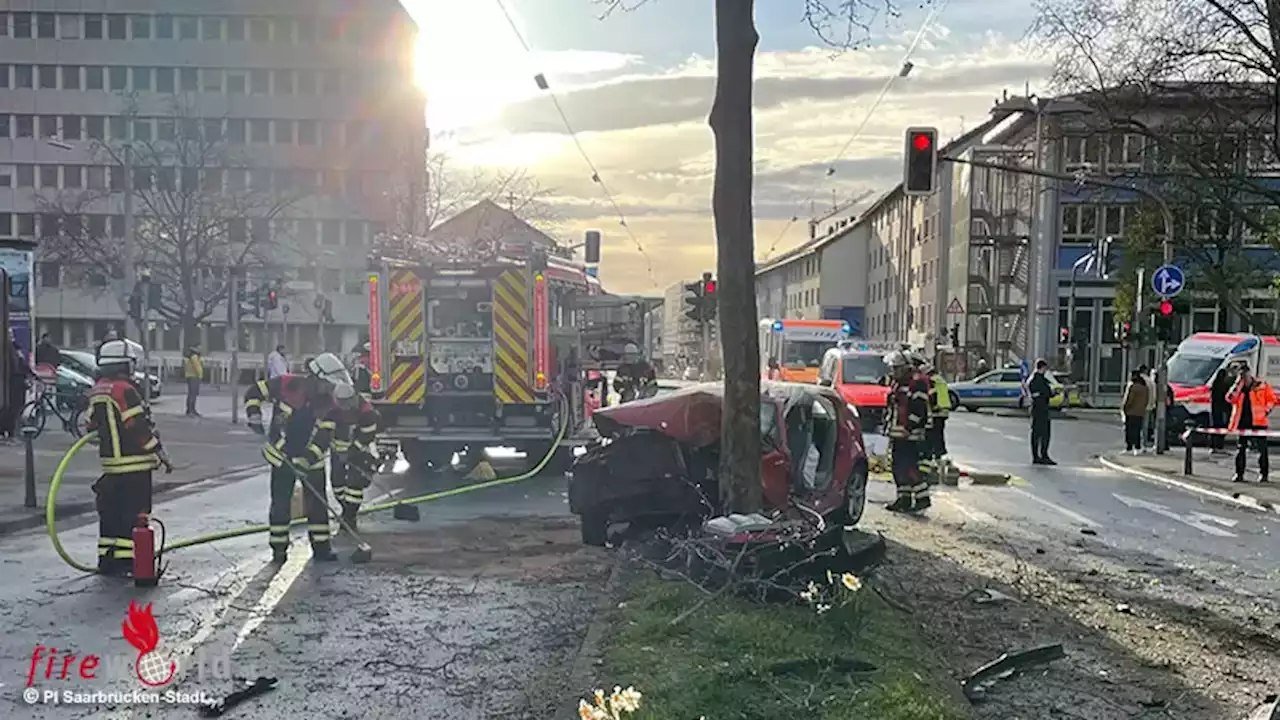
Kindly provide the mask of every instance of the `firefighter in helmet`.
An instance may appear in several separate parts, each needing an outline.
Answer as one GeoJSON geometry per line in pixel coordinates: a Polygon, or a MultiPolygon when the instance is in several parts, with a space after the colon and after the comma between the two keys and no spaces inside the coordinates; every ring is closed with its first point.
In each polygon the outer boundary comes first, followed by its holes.
{"type": "Polygon", "coordinates": [[[134,347],[124,340],[105,340],[97,350],[99,377],[89,394],[89,430],[97,432],[102,474],[93,487],[99,519],[98,572],[107,575],[127,576],[132,572],[133,558],[132,529],[139,514],[150,513],[152,505],[152,472],[162,465],[167,472],[172,470],[141,396],[133,382],[137,359],[134,347]]]}
{"type": "Polygon", "coordinates": [[[622,362],[616,370],[613,386],[614,391],[620,395],[620,402],[626,402],[639,397],[643,386],[647,383],[656,383],[656,373],[650,363],[644,359],[638,345],[629,342],[624,347],[622,355],[622,362]]]}
{"type": "Polygon", "coordinates": [[[349,374],[341,360],[331,353],[324,353],[306,362],[306,374],[288,373],[257,383],[246,392],[245,409],[250,429],[267,437],[262,453],[272,467],[270,489],[269,542],[275,563],[286,561],[289,542],[290,506],[296,480],[305,483],[304,496],[309,535],[314,557],[322,562],[338,559],[332,549],[325,478],[325,463],[336,431],[339,414],[357,406],[357,395],[349,374]],[[263,427],[262,406],[263,402],[272,403],[273,410],[269,428],[263,427]]]}
{"type": "Polygon", "coordinates": [[[929,413],[929,379],[914,366],[909,356],[903,351],[894,351],[885,356],[884,361],[890,370],[891,385],[886,404],[886,427],[889,438],[893,477],[897,488],[897,499],[886,508],[895,512],[920,512],[930,507],[929,484],[920,471],[920,465],[929,413]]]}
{"type": "Polygon", "coordinates": [[[379,428],[380,416],[366,395],[358,394],[354,405],[339,410],[330,463],[330,480],[342,508],[343,519],[352,529],[356,528],[358,511],[364,500],[364,492],[371,483],[371,478],[379,463],[374,455],[374,441],[379,428]]]}

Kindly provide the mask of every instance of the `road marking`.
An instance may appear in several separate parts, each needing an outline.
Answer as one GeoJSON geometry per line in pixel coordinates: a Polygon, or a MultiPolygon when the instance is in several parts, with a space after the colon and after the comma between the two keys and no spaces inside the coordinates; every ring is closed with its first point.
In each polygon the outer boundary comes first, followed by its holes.
{"type": "Polygon", "coordinates": [[[997,524],[996,518],[988,513],[978,510],[971,510],[954,497],[946,496],[936,496],[938,500],[951,506],[971,521],[984,524],[997,524]]]}
{"type": "Polygon", "coordinates": [[[234,653],[248,637],[255,630],[268,618],[287,594],[289,590],[305,568],[312,555],[310,546],[305,545],[305,553],[299,552],[297,547],[291,549],[290,558],[273,577],[259,599],[249,613],[249,618],[241,627],[237,634],[229,654],[234,653]]]}
{"type": "Polygon", "coordinates": [[[1033,501],[1051,509],[1061,514],[1079,524],[1099,529],[1102,525],[1083,515],[1058,504],[1040,497],[1028,491],[1016,487],[1011,490],[1033,501]]]}
{"type": "Polygon", "coordinates": [[[980,429],[986,432],[995,433],[1000,433],[1000,430],[984,425],[985,426],[980,426],[980,429]]]}
{"type": "Polygon", "coordinates": [[[1103,467],[1116,473],[1127,474],[1155,483],[1211,498],[1232,505],[1266,513],[1280,513],[1280,508],[1262,504],[1250,496],[1236,497],[1229,494],[1213,490],[1158,474],[1125,466],[1100,456],[1098,460],[1103,467]]]}
{"type": "MultiPolygon", "coordinates": [[[[1197,512],[1187,516],[1181,515],[1165,506],[1148,501],[1113,493],[1113,497],[1130,508],[1141,508],[1170,519],[1180,522],[1210,535],[1221,537],[1238,537],[1233,533],[1207,523],[1202,517],[1207,514],[1197,512]]],[[[1215,522],[1226,522],[1228,519],[1209,516],[1213,518],[1215,522]]]]}
{"type": "Polygon", "coordinates": [[[1001,437],[1008,440],[1016,442],[1020,442],[1024,440],[1024,438],[1008,434],[1002,434],[1001,437]]]}

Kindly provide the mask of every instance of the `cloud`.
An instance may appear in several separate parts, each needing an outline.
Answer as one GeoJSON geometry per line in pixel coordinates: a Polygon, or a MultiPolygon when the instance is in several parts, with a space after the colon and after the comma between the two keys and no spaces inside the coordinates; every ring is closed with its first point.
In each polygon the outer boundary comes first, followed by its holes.
{"type": "MultiPolygon", "coordinates": [[[[695,56],[670,69],[647,68],[644,59],[626,55],[601,72],[617,74],[610,79],[556,85],[558,99],[577,135],[571,139],[548,97],[509,103],[492,121],[458,131],[451,151],[463,163],[526,168],[555,194],[567,238],[587,229],[602,229],[607,241],[601,276],[613,292],[653,292],[714,267],[714,226],[709,209],[714,175],[714,140],[705,121],[714,90],[713,61],[695,56]],[[620,215],[647,253],[648,262],[620,223],[620,215]]],[[[1049,69],[1017,43],[993,34],[963,37],[939,27],[929,33],[927,46],[911,58],[915,66],[909,79],[895,81],[890,92],[876,104],[886,79],[896,74],[910,39],[904,34],[864,50],[836,55],[822,48],[760,53],[756,63],[754,181],[757,257],[786,250],[807,238],[806,217],[868,192],[876,196],[900,181],[903,128],[912,125],[934,125],[946,140],[985,121],[1000,91],[1022,92],[1024,83],[1039,84],[1049,69]]]]}

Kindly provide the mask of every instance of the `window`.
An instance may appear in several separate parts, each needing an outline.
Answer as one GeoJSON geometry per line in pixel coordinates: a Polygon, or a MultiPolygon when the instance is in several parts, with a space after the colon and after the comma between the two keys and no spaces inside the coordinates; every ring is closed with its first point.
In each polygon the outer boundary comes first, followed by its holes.
{"type": "Polygon", "coordinates": [[[202,72],[202,88],[203,92],[218,93],[222,92],[222,71],[219,69],[204,69],[202,72]]]}
{"type": "Polygon", "coordinates": [[[86,134],[89,139],[98,140],[105,140],[105,119],[101,116],[89,116],[85,118],[86,134]]]}
{"type": "Polygon", "coordinates": [[[174,18],[170,15],[156,15],[154,22],[156,39],[170,40],[174,38],[174,18]]]}
{"type": "Polygon", "coordinates": [[[57,21],[55,13],[37,13],[36,18],[36,23],[37,37],[40,39],[52,39],[56,38],[57,21]]]}
{"type": "Polygon", "coordinates": [[[270,90],[270,76],[268,71],[264,70],[252,70],[250,73],[250,90],[252,94],[262,95],[269,94],[270,90]]]}
{"type": "Polygon", "coordinates": [[[19,164],[16,168],[16,186],[20,188],[30,188],[35,186],[35,166],[30,164],[19,164]]]}
{"type": "Polygon", "coordinates": [[[228,94],[241,95],[246,94],[247,90],[248,78],[246,73],[242,71],[227,71],[226,76],[226,90],[228,94]]]}
{"type": "Polygon", "coordinates": [[[85,88],[88,90],[105,90],[104,77],[104,68],[100,66],[91,66],[85,68],[85,88]]]}
{"type": "Polygon", "coordinates": [[[112,91],[126,91],[128,88],[128,68],[124,67],[114,66],[108,69],[109,89],[112,91]]]}
{"type": "Polygon", "coordinates": [[[64,39],[81,39],[81,16],[70,14],[63,14],[58,16],[59,36],[64,39]]]}
{"type": "Polygon", "coordinates": [[[29,115],[16,115],[16,137],[20,138],[24,138],[34,137],[35,133],[35,116],[29,115]]]}
{"type": "Polygon", "coordinates": [[[77,65],[70,65],[61,67],[62,83],[63,89],[72,90],[76,90],[80,89],[80,79],[81,67],[77,65]]]}
{"type": "Polygon", "coordinates": [[[212,193],[218,193],[222,192],[224,185],[224,180],[223,171],[216,169],[206,169],[203,174],[203,182],[202,187],[204,191],[212,193]]]}
{"type": "Polygon", "coordinates": [[[317,122],[313,120],[300,120],[297,126],[297,140],[300,145],[315,145],[317,142],[317,122]]]}
{"type": "Polygon", "coordinates": [[[267,170],[250,170],[248,178],[248,186],[251,191],[267,192],[271,190],[271,173],[267,170]]]}
{"type": "Polygon", "coordinates": [[[221,18],[206,17],[202,19],[202,38],[207,41],[220,41],[222,38],[223,22],[221,18]]]}
{"type": "Polygon", "coordinates": [[[364,223],[361,221],[347,221],[345,227],[345,238],[347,246],[358,246],[364,244],[364,223]]]}
{"type": "Polygon", "coordinates": [[[293,122],[286,120],[276,120],[274,123],[275,136],[274,141],[279,144],[293,144],[294,140],[293,127],[293,122]]]}
{"type": "Polygon", "coordinates": [[[158,167],[156,174],[156,185],[159,190],[166,192],[172,192],[177,190],[176,177],[177,179],[176,169],[172,167],[158,167]]]}
{"type": "Polygon", "coordinates": [[[109,130],[111,139],[116,140],[128,140],[128,118],[119,116],[114,116],[109,118],[109,130]]]}
{"type": "Polygon", "coordinates": [[[246,121],[242,119],[228,119],[226,127],[226,138],[229,142],[237,144],[243,144],[246,139],[246,121]]]}
{"type": "Polygon", "coordinates": [[[288,96],[294,94],[294,78],[292,70],[277,70],[274,74],[274,91],[276,95],[288,96]]]}
{"type": "Polygon", "coordinates": [[[127,40],[127,29],[126,16],[118,14],[107,15],[107,38],[113,40],[127,40]]]}
{"type": "Polygon", "coordinates": [[[6,64],[0,64],[0,88],[7,88],[11,87],[10,75],[11,77],[10,65],[6,64]]]}
{"type": "Polygon", "coordinates": [[[133,123],[133,139],[143,142],[150,142],[153,138],[152,130],[153,126],[153,121],[149,118],[142,118],[140,119],[135,119],[133,123]]]}
{"type": "Polygon", "coordinates": [[[57,89],[58,85],[57,81],[58,71],[57,66],[51,65],[42,65],[38,67],[38,74],[39,84],[41,89],[57,89]]]}
{"type": "Polygon", "coordinates": [[[63,167],[63,185],[65,188],[78,189],[83,187],[83,166],[73,165],[63,167]]]}
{"type": "Polygon", "coordinates": [[[182,168],[180,178],[180,187],[183,192],[191,193],[199,190],[199,171],[194,168],[182,168]]]}
{"type": "Polygon", "coordinates": [[[310,96],[316,95],[316,75],[314,71],[308,70],[299,70],[297,73],[297,92],[299,95],[310,96]]]}
{"type": "MultiPolygon", "coordinates": [[[[10,115],[6,114],[0,114],[0,139],[9,139],[11,136],[11,124],[10,115]]],[[[7,184],[0,183],[0,187],[7,187],[7,184]]]]}
{"type": "Polygon", "coordinates": [[[147,40],[151,39],[152,33],[152,18],[148,15],[134,15],[132,18],[132,33],[133,39],[142,40],[147,40]]]}
{"type": "Polygon", "coordinates": [[[196,92],[198,89],[198,73],[196,68],[181,68],[179,71],[179,84],[181,92],[196,92]]]}
{"type": "Polygon", "coordinates": [[[271,36],[271,22],[265,18],[252,18],[249,23],[250,39],[254,42],[264,43],[270,42],[271,36]]]}
{"type": "Polygon", "coordinates": [[[152,69],[148,67],[136,67],[132,69],[133,90],[148,92],[152,91],[153,87],[152,69]]]}
{"type": "Polygon", "coordinates": [[[309,18],[300,18],[295,23],[297,43],[313,43],[316,41],[317,29],[315,21],[309,18]]]}
{"type": "Polygon", "coordinates": [[[59,170],[57,165],[41,165],[39,168],[39,179],[40,187],[45,188],[57,188],[59,185],[59,170]]]}
{"type": "Polygon", "coordinates": [[[226,33],[228,41],[237,42],[241,42],[245,40],[245,23],[243,18],[237,17],[231,17],[226,19],[226,33]]]}
{"type": "Polygon", "coordinates": [[[84,16],[84,35],[85,39],[103,39],[103,15],[99,14],[88,14],[84,16]]]}
{"type": "Polygon", "coordinates": [[[321,222],[321,242],[326,245],[337,245],[341,244],[341,222],[336,220],[326,220],[321,222]]]}
{"type": "Polygon", "coordinates": [[[269,242],[271,238],[271,230],[269,221],[265,219],[253,219],[250,224],[250,231],[254,240],[260,242],[269,242]]]}
{"type": "Polygon", "coordinates": [[[14,72],[15,78],[14,87],[22,89],[29,89],[34,88],[35,71],[33,65],[14,65],[14,72]]]}
{"type": "Polygon", "coordinates": [[[1089,205],[1064,205],[1062,211],[1062,242],[1088,242],[1097,236],[1097,208],[1089,205]]]}
{"type": "Polygon", "coordinates": [[[337,95],[341,94],[342,79],[340,71],[325,71],[322,76],[322,93],[326,95],[337,95]]]}
{"type": "Polygon", "coordinates": [[[250,142],[257,143],[266,143],[270,142],[270,121],[266,120],[253,120],[249,122],[250,136],[250,142]]]}
{"type": "Polygon", "coordinates": [[[1069,136],[1065,138],[1065,152],[1064,163],[1067,168],[1073,168],[1091,164],[1096,165],[1101,165],[1102,145],[1098,136],[1069,136]]]}
{"type": "Polygon", "coordinates": [[[8,237],[13,235],[13,215],[7,212],[2,212],[0,215],[0,236],[8,237]]]}
{"type": "Polygon", "coordinates": [[[39,133],[42,138],[57,138],[59,134],[58,129],[58,116],[39,116],[39,133]]]}
{"type": "Polygon", "coordinates": [[[321,286],[323,292],[330,293],[337,293],[341,291],[342,287],[342,275],[339,269],[326,268],[323,272],[323,276],[321,286]]]}
{"type": "Polygon", "coordinates": [[[196,40],[199,36],[198,18],[189,16],[183,16],[178,19],[178,34],[180,39],[185,40],[196,40]]]}
{"type": "Polygon", "coordinates": [[[154,68],[155,80],[155,88],[157,92],[164,93],[173,93],[175,90],[175,68],[154,68]]]}
{"type": "Polygon", "coordinates": [[[17,235],[25,237],[33,237],[36,233],[36,223],[34,214],[17,214],[17,235]]]}
{"type": "Polygon", "coordinates": [[[160,118],[157,122],[156,134],[158,140],[167,142],[175,140],[176,135],[176,128],[175,121],[170,118],[160,118]]]}
{"type": "Polygon", "coordinates": [[[222,123],[222,119],[205,119],[203,122],[203,132],[205,139],[211,142],[217,142],[223,140],[222,123]]]}

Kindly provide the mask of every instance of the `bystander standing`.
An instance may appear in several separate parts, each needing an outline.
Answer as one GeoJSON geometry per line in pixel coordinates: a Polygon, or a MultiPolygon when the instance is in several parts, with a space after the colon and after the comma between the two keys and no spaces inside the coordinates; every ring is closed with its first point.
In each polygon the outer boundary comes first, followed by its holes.
{"type": "Polygon", "coordinates": [[[1147,414],[1151,389],[1140,370],[1136,370],[1131,373],[1130,381],[1125,389],[1121,405],[1121,414],[1124,426],[1124,433],[1126,450],[1136,455],[1142,452],[1143,446],[1143,428],[1147,414]]]}
{"type": "Polygon", "coordinates": [[[200,417],[197,408],[197,401],[204,376],[204,367],[199,345],[192,345],[186,352],[184,357],[183,370],[187,388],[186,401],[186,415],[190,417],[200,417]]]}

